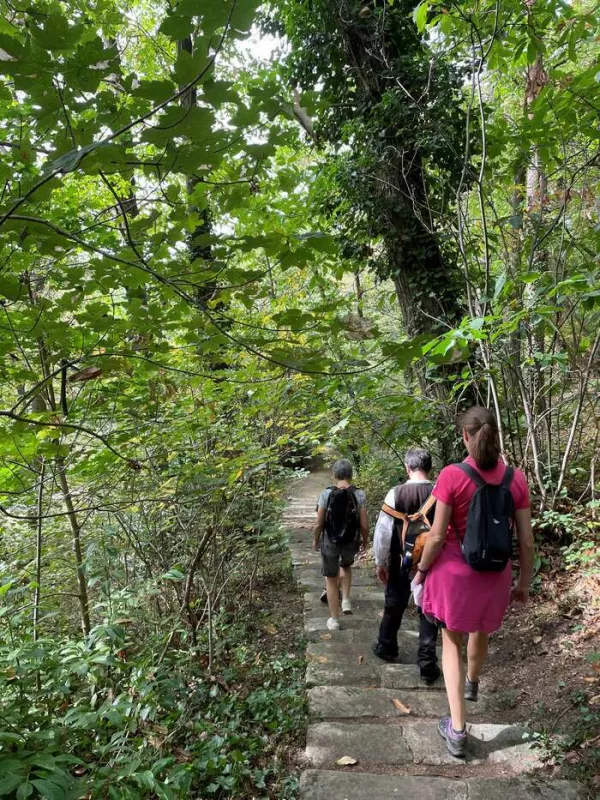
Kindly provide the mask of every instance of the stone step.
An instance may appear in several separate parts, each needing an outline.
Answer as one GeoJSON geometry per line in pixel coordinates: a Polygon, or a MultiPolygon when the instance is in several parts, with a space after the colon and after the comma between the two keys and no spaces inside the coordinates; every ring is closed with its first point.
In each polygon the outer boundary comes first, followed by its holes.
{"type": "MultiPolygon", "coordinates": [[[[381,620],[379,616],[371,616],[365,617],[353,614],[348,616],[342,614],[339,619],[341,630],[360,630],[372,632],[373,641],[375,640],[381,620]]],[[[316,632],[328,633],[327,624],[328,615],[322,613],[318,616],[304,616],[304,625],[305,631],[309,633],[316,632]]],[[[406,618],[403,622],[403,627],[400,632],[418,631],[418,620],[406,618]]]]}
{"type": "MultiPolygon", "coordinates": [[[[374,586],[361,587],[353,586],[351,593],[351,598],[353,602],[359,602],[363,600],[372,601],[374,605],[378,605],[378,609],[382,610],[384,606],[384,593],[380,587],[374,586]]],[[[304,599],[305,607],[314,607],[321,606],[326,609],[326,604],[320,602],[321,591],[308,591],[304,593],[304,599]]]]}
{"type": "MultiPolygon", "coordinates": [[[[456,766],[458,760],[450,755],[437,729],[437,721],[409,722],[403,721],[394,725],[327,722],[310,725],[308,729],[306,755],[314,767],[333,768],[337,760],[346,755],[358,760],[358,765],[365,770],[374,767],[401,767],[408,764],[437,766],[448,765],[456,766]]],[[[525,730],[517,726],[489,724],[468,725],[469,738],[467,759],[462,763],[481,764],[505,764],[512,773],[518,774],[540,768],[544,765],[539,756],[523,738],[525,730]]]]}
{"type": "Polygon", "coordinates": [[[372,635],[364,636],[360,630],[350,631],[354,636],[344,641],[340,639],[340,635],[348,631],[325,633],[316,640],[309,643],[307,647],[307,655],[309,659],[314,660],[320,657],[327,657],[332,664],[337,661],[345,664],[357,663],[361,655],[364,661],[378,665],[383,669],[396,666],[400,668],[407,665],[416,663],[418,636],[417,632],[401,631],[398,636],[399,658],[400,663],[396,665],[390,665],[375,656],[371,650],[376,637],[376,630],[372,635]],[[332,635],[327,639],[322,637],[332,635]]]}
{"type": "MultiPolygon", "coordinates": [[[[324,584],[324,580],[321,574],[320,568],[302,567],[295,571],[294,577],[299,584],[313,590],[323,588],[324,584]]],[[[364,588],[371,587],[379,590],[379,586],[372,575],[362,573],[357,571],[352,574],[352,586],[364,588]]]]}
{"type": "Polygon", "coordinates": [[[582,794],[576,783],[565,781],[544,781],[522,777],[514,778],[469,778],[462,780],[429,776],[416,777],[403,775],[377,774],[353,771],[350,767],[343,770],[307,770],[302,773],[300,784],[300,800],[506,800],[511,797],[520,800],[581,800],[582,794]]]}
{"type": "MultiPolygon", "coordinates": [[[[364,593],[357,595],[351,591],[352,612],[352,616],[369,616],[375,621],[378,617],[379,613],[383,610],[384,604],[383,600],[369,596],[364,593]]],[[[327,604],[320,601],[320,594],[314,593],[315,599],[309,602],[304,603],[305,616],[316,616],[328,614],[328,609],[327,604]]]]}
{"type": "MultiPolygon", "coordinates": [[[[400,689],[422,688],[426,685],[421,681],[419,670],[409,663],[399,663],[397,664],[385,664],[381,669],[381,684],[383,688],[400,689]]],[[[427,688],[434,689],[444,689],[444,683],[443,676],[442,676],[433,684],[427,685],[427,688]]],[[[441,671],[441,647],[438,651],[439,666],[441,671]]]]}
{"type": "MultiPolygon", "coordinates": [[[[326,627],[320,628],[315,627],[313,631],[305,631],[306,638],[311,642],[326,641],[353,642],[369,650],[376,639],[380,620],[373,620],[371,624],[366,624],[362,626],[350,627],[344,627],[344,616],[341,620],[342,629],[336,631],[329,631],[326,627]]],[[[416,651],[418,640],[418,624],[411,622],[407,622],[407,625],[400,631],[398,640],[400,643],[400,637],[404,634],[411,636],[415,644],[415,651],[416,651]]]]}
{"type": "MultiPolygon", "coordinates": [[[[420,677],[420,671],[416,663],[405,663],[396,665],[382,665],[373,655],[369,658],[358,651],[355,655],[330,657],[321,654],[312,656],[306,671],[306,682],[308,686],[355,686],[400,689],[443,690],[444,686],[441,676],[433,685],[425,684],[420,677]],[[396,671],[389,673],[390,666],[394,667],[396,671]]],[[[411,661],[416,662],[416,652],[411,659],[405,658],[406,662],[411,661]]]]}
{"type": "MultiPolygon", "coordinates": [[[[427,717],[438,718],[449,712],[445,693],[426,689],[418,690],[352,687],[342,686],[316,686],[308,690],[309,710],[312,719],[358,719],[362,718],[397,719],[412,717],[427,717]],[[395,698],[410,709],[410,714],[406,714],[394,705],[395,698]]],[[[479,716],[485,713],[487,704],[485,698],[481,698],[476,705],[475,712],[479,716]]]]}

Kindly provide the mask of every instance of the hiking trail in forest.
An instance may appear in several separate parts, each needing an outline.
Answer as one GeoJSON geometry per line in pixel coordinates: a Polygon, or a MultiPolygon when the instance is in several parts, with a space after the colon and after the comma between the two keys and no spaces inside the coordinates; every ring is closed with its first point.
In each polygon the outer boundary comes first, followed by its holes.
{"type": "Polygon", "coordinates": [[[523,800],[574,800],[581,795],[576,783],[543,777],[544,767],[539,755],[523,738],[524,728],[503,723],[502,711],[495,707],[493,696],[486,696],[484,675],[479,702],[468,704],[469,754],[465,762],[451,757],[436,729],[440,716],[448,711],[442,678],[429,689],[422,683],[416,663],[418,636],[416,615],[409,605],[399,636],[400,664],[385,664],[371,653],[383,610],[383,587],[377,583],[372,562],[358,562],[353,569],[352,601],[353,615],[341,617],[341,631],[327,631],[328,607],[318,599],[323,586],[319,554],[312,549],[312,534],[317,496],[332,480],[327,472],[315,472],[293,485],[284,518],[296,579],[304,590],[304,626],[308,642],[306,679],[309,703],[309,722],[306,746],[306,769],[302,772],[300,797],[304,800],[476,800],[504,800],[513,796],[523,800]],[[357,761],[353,766],[340,766],[335,763],[345,757],[357,761]]]}

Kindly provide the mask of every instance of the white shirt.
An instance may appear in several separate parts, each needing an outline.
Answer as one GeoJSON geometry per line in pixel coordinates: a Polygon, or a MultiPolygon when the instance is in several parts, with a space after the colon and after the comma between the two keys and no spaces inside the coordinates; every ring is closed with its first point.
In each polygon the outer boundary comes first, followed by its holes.
{"type": "MultiPolygon", "coordinates": [[[[377,566],[388,566],[394,522],[394,518],[386,513],[382,510],[379,514],[374,533],[373,548],[377,566]]],[[[392,508],[395,508],[395,486],[387,492],[384,503],[392,508]]],[[[431,483],[429,480],[410,480],[407,482],[418,483],[431,483]]]]}

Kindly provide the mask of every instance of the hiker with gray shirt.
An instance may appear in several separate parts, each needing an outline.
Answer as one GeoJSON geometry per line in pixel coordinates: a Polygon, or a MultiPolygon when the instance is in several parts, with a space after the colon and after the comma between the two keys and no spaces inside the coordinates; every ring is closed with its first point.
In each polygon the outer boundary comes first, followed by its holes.
{"type": "Polygon", "coordinates": [[[324,489],[319,497],[317,505],[317,518],[313,533],[315,550],[320,551],[322,560],[322,574],[326,577],[327,591],[327,598],[330,614],[327,624],[328,630],[339,630],[339,591],[341,587],[341,609],[344,614],[352,614],[352,609],[350,597],[351,581],[351,567],[362,543],[363,550],[367,548],[369,531],[365,493],[351,484],[353,472],[352,464],[347,459],[339,459],[333,466],[333,476],[337,484],[324,489]]]}

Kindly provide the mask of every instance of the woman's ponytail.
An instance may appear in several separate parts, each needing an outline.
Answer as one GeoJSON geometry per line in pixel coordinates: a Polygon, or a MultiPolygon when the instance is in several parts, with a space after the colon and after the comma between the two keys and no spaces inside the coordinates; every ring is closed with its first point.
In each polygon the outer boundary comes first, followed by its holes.
{"type": "Polygon", "coordinates": [[[468,450],[478,467],[484,470],[495,468],[500,455],[498,427],[495,415],[488,409],[476,406],[467,410],[461,417],[459,421],[461,428],[466,431],[469,437],[468,442],[468,450]]]}

